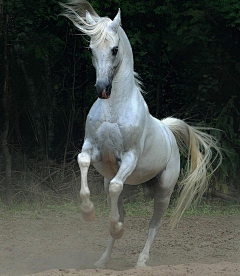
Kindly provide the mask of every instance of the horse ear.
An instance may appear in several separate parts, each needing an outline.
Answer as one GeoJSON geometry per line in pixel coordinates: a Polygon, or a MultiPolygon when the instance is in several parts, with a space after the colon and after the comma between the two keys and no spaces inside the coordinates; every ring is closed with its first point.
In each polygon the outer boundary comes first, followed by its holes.
{"type": "Polygon", "coordinates": [[[119,9],[117,14],[114,19],[110,25],[110,27],[113,31],[117,32],[118,29],[121,24],[121,13],[120,9],[119,9]]]}
{"type": "Polygon", "coordinates": [[[86,10],[86,22],[89,24],[95,24],[96,23],[93,18],[91,14],[86,10]]]}

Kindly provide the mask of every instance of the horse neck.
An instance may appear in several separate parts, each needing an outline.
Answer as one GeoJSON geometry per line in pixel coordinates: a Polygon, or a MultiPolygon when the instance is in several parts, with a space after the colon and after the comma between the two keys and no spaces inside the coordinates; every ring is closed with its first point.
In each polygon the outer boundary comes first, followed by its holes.
{"type": "Polygon", "coordinates": [[[121,42],[121,51],[123,56],[122,56],[119,67],[118,66],[117,72],[113,79],[112,86],[112,92],[111,96],[109,100],[114,101],[119,105],[119,103],[126,104],[125,101],[129,101],[131,97],[135,96],[137,94],[135,93],[140,93],[135,83],[133,63],[133,58],[132,49],[128,39],[124,31],[120,27],[119,34],[120,32],[121,42]]]}

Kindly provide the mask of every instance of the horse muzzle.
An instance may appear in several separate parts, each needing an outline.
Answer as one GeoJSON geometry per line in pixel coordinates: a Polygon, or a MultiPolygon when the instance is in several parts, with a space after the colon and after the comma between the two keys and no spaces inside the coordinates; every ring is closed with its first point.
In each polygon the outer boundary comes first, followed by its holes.
{"type": "Polygon", "coordinates": [[[101,82],[97,82],[95,86],[96,87],[96,91],[97,95],[100,99],[108,99],[110,97],[111,93],[112,86],[111,83],[101,82]]]}

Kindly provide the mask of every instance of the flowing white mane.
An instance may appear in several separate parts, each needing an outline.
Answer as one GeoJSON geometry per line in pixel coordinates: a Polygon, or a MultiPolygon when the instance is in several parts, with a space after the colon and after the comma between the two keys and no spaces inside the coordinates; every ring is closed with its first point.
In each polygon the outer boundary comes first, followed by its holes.
{"type": "Polygon", "coordinates": [[[84,34],[90,37],[94,43],[95,44],[99,44],[106,40],[110,41],[113,40],[113,33],[108,31],[107,25],[111,22],[111,19],[107,17],[101,17],[94,11],[92,7],[88,6],[86,1],[72,1],[74,2],[70,2],[68,5],[61,3],[61,5],[65,8],[65,12],[62,15],[70,19],[79,31],[80,31],[84,34]],[[86,16],[86,12],[89,12],[93,21],[89,21],[86,16]]]}
{"type": "MultiPolygon", "coordinates": [[[[60,3],[65,8],[65,12],[61,14],[70,19],[79,31],[88,36],[92,38],[92,44],[95,45],[103,43],[105,40],[109,41],[113,40],[114,33],[108,31],[108,25],[111,21],[111,19],[107,17],[100,17],[88,2],[84,0],[75,0],[66,4],[60,3]],[[89,21],[86,16],[86,12],[89,12],[93,20],[89,21]]],[[[142,83],[138,75],[135,71],[134,74],[135,84],[141,93],[145,94],[142,88],[142,83]]],[[[120,41],[123,40],[121,30],[118,34],[120,38],[120,41]]],[[[124,48],[126,43],[122,43],[124,48]]]]}

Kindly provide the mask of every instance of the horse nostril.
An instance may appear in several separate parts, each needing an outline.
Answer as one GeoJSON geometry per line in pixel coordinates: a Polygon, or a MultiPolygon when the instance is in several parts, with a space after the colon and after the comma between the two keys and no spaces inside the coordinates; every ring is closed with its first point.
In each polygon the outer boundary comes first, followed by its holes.
{"type": "Polygon", "coordinates": [[[97,82],[96,82],[95,86],[96,92],[99,98],[103,98],[106,99],[110,97],[111,91],[112,86],[111,83],[110,83],[106,81],[99,81],[97,82]]]}

